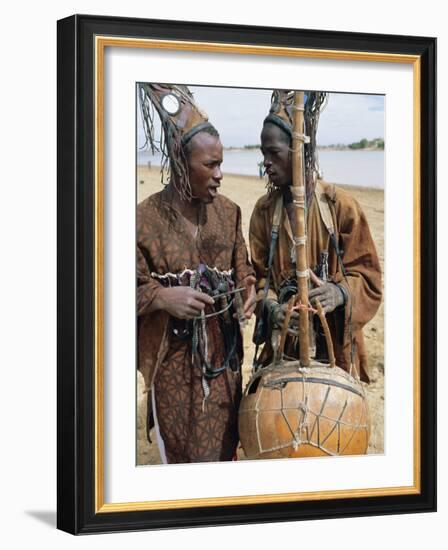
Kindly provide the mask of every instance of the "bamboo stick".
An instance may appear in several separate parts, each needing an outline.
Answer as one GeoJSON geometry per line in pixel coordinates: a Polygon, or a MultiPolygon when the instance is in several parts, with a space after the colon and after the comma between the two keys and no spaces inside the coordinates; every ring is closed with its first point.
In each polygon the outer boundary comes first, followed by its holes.
{"type": "MultiPolygon", "coordinates": [[[[308,306],[308,269],[306,239],[306,215],[305,211],[306,199],[305,191],[303,151],[304,135],[304,92],[295,92],[294,96],[293,119],[292,160],[292,172],[293,184],[291,188],[296,217],[296,225],[294,229],[296,254],[296,273],[298,289],[297,303],[308,306]]],[[[307,367],[310,363],[309,334],[309,315],[307,309],[299,308],[299,355],[301,366],[307,367]]]]}
{"type": "Polygon", "coordinates": [[[315,300],[316,308],[323,328],[326,341],[330,367],[335,367],[336,363],[331,335],[327,320],[322,306],[319,300],[315,300]]]}
{"type": "MultiPolygon", "coordinates": [[[[334,348],[328,323],[326,318],[325,313],[319,300],[315,300],[316,309],[321,322],[323,328],[327,346],[329,361],[331,367],[337,366],[336,364],[334,352],[334,348]]],[[[321,279],[310,269],[310,278],[315,287],[321,287],[325,282],[321,279]]]]}

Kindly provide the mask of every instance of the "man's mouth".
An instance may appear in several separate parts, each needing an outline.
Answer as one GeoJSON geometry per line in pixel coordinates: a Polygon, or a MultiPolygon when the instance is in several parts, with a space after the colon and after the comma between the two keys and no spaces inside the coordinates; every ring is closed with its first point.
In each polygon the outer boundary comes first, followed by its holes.
{"type": "Polygon", "coordinates": [[[218,194],[218,187],[209,187],[208,191],[212,198],[215,198],[218,194]]]}

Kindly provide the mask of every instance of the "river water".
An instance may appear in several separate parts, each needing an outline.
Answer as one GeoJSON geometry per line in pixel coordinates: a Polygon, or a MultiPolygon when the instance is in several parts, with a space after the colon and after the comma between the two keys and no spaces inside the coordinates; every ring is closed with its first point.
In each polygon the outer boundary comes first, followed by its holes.
{"type": "MultiPolygon", "coordinates": [[[[384,188],[384,151],[335,151],[319,150],[319,162],[324,179],[329,182],[363,187],[384,188]]],[[[263,159],[259,150],[224,150],[223,172],[256,176],[260,174],[258,163],[263,159]]],[[[160,155],[152,155],[146,151],[139,151],[137,155],[137,164],[145,164],[149,161],[154,165],[160,165],[160,155]]]]}

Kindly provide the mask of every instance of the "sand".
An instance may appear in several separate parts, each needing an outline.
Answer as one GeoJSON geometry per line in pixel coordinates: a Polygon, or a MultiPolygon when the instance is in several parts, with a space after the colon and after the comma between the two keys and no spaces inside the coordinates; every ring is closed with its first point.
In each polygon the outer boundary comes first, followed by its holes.
{"type": "MultiPolygon", "coordinates": [[[[371,434],[368,452],[372,454],[381,454],[384,450],[384,355],[384,304],[381,304],[378,312],[372,321],[364,328],[364,332],[369,358],[371,383],[365,386],[371,419],[371,434]]],[[[247,243],[250,216],[257,199],[265,192],[264,181],[256,177],[230,174],[225,174],[220,191],[239,205],[242,211],[242,228],[247,243]]],[[[341,186],[353,194],[365,212],[376,245],[382,268],[384,270],[384,194],[383,190],[360,187],[341,186]]],[[[142,376],[137,372],[137,465],[160,464],[160,458],[153,429],[151,435],[153,443],[149,445],[146,436],[146,403],[147,395],[143,393],[144,386],[142,376]]],[[[137,172],[137,201],[141,201],[151,194],[161,190],[159,167],[139,166],[137,172]]],[[[251,340],[254,323],[253,318],[248,324],[244,332],[244,340],[245,358],[243,366],[243,384],[245,385],[249,379],[254,350],[251,340]]],[[[238,454],[240,459],[245,459],[241,449],[238,454]]]]}

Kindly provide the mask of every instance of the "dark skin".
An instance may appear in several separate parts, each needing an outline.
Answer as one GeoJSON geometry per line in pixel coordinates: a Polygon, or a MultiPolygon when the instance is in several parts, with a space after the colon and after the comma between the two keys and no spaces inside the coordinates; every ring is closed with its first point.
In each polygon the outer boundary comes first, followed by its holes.
{"type": "Polygon", "coordinates": [[[285,191],[292,185],[292,164],[290,144],[290,138],[285,132],[276,125],[271,123],[265,123],[261,135],[261,149],[264,159],[263,164],[270,181],[277,187],[285,191]]]}
{"type": "MultiPolygon", "coordinates": [[[[223,159],[223,148],[218,136],[214,136],[206,132],[200,132],[191,139],[189,147],[189,153],[187,158],[192,197],[191,201],[183,201],[174,189],[173,205],[183,217],[193,239],[197,232],[200,209],[204,205],[211,204],[218,194],[218,190],[221,184],[222,177],[221,166],[223,159]]],[[[174,317],[181,319],[191,319],[200,315],[206,306],[215,304],[213,298],[191,288],[181,286],[161,289],[152,304],[152,311],[161,309],[166,311],[174,317]]],[[[250,318],[255,308],[254,298],[255,292],[254,288],[255,280],[254,276],[247,276],[244,281],[246,300],[244,306],[244,313],[246,318],[250,318]]]]}
{"type": "MultiPolygon", "coordinates": [[[[291,141],[289,135],[275,124],[269,122],[264,124],[261,136],[261,149],[264,159],[264,166],[271,182],[283,192],[285,208],[293,228],[295,225],[295,214],[291,199],[292,172],[291,141]]],[[[336,284],[329,282],[325,282],[309,291],[309,297],[311,304],[317,299],[321,304],[325,313],[329,313],[345,302],[342,292],[336,284]]],[[[272,300],[269,305],[272,309],[273,317],[276,324],[281,325],[285,320],[286,304],[280,305],[272,300]]],[[[292,325],[297,325],[298,313],[292,312],[292,325]]]]}

